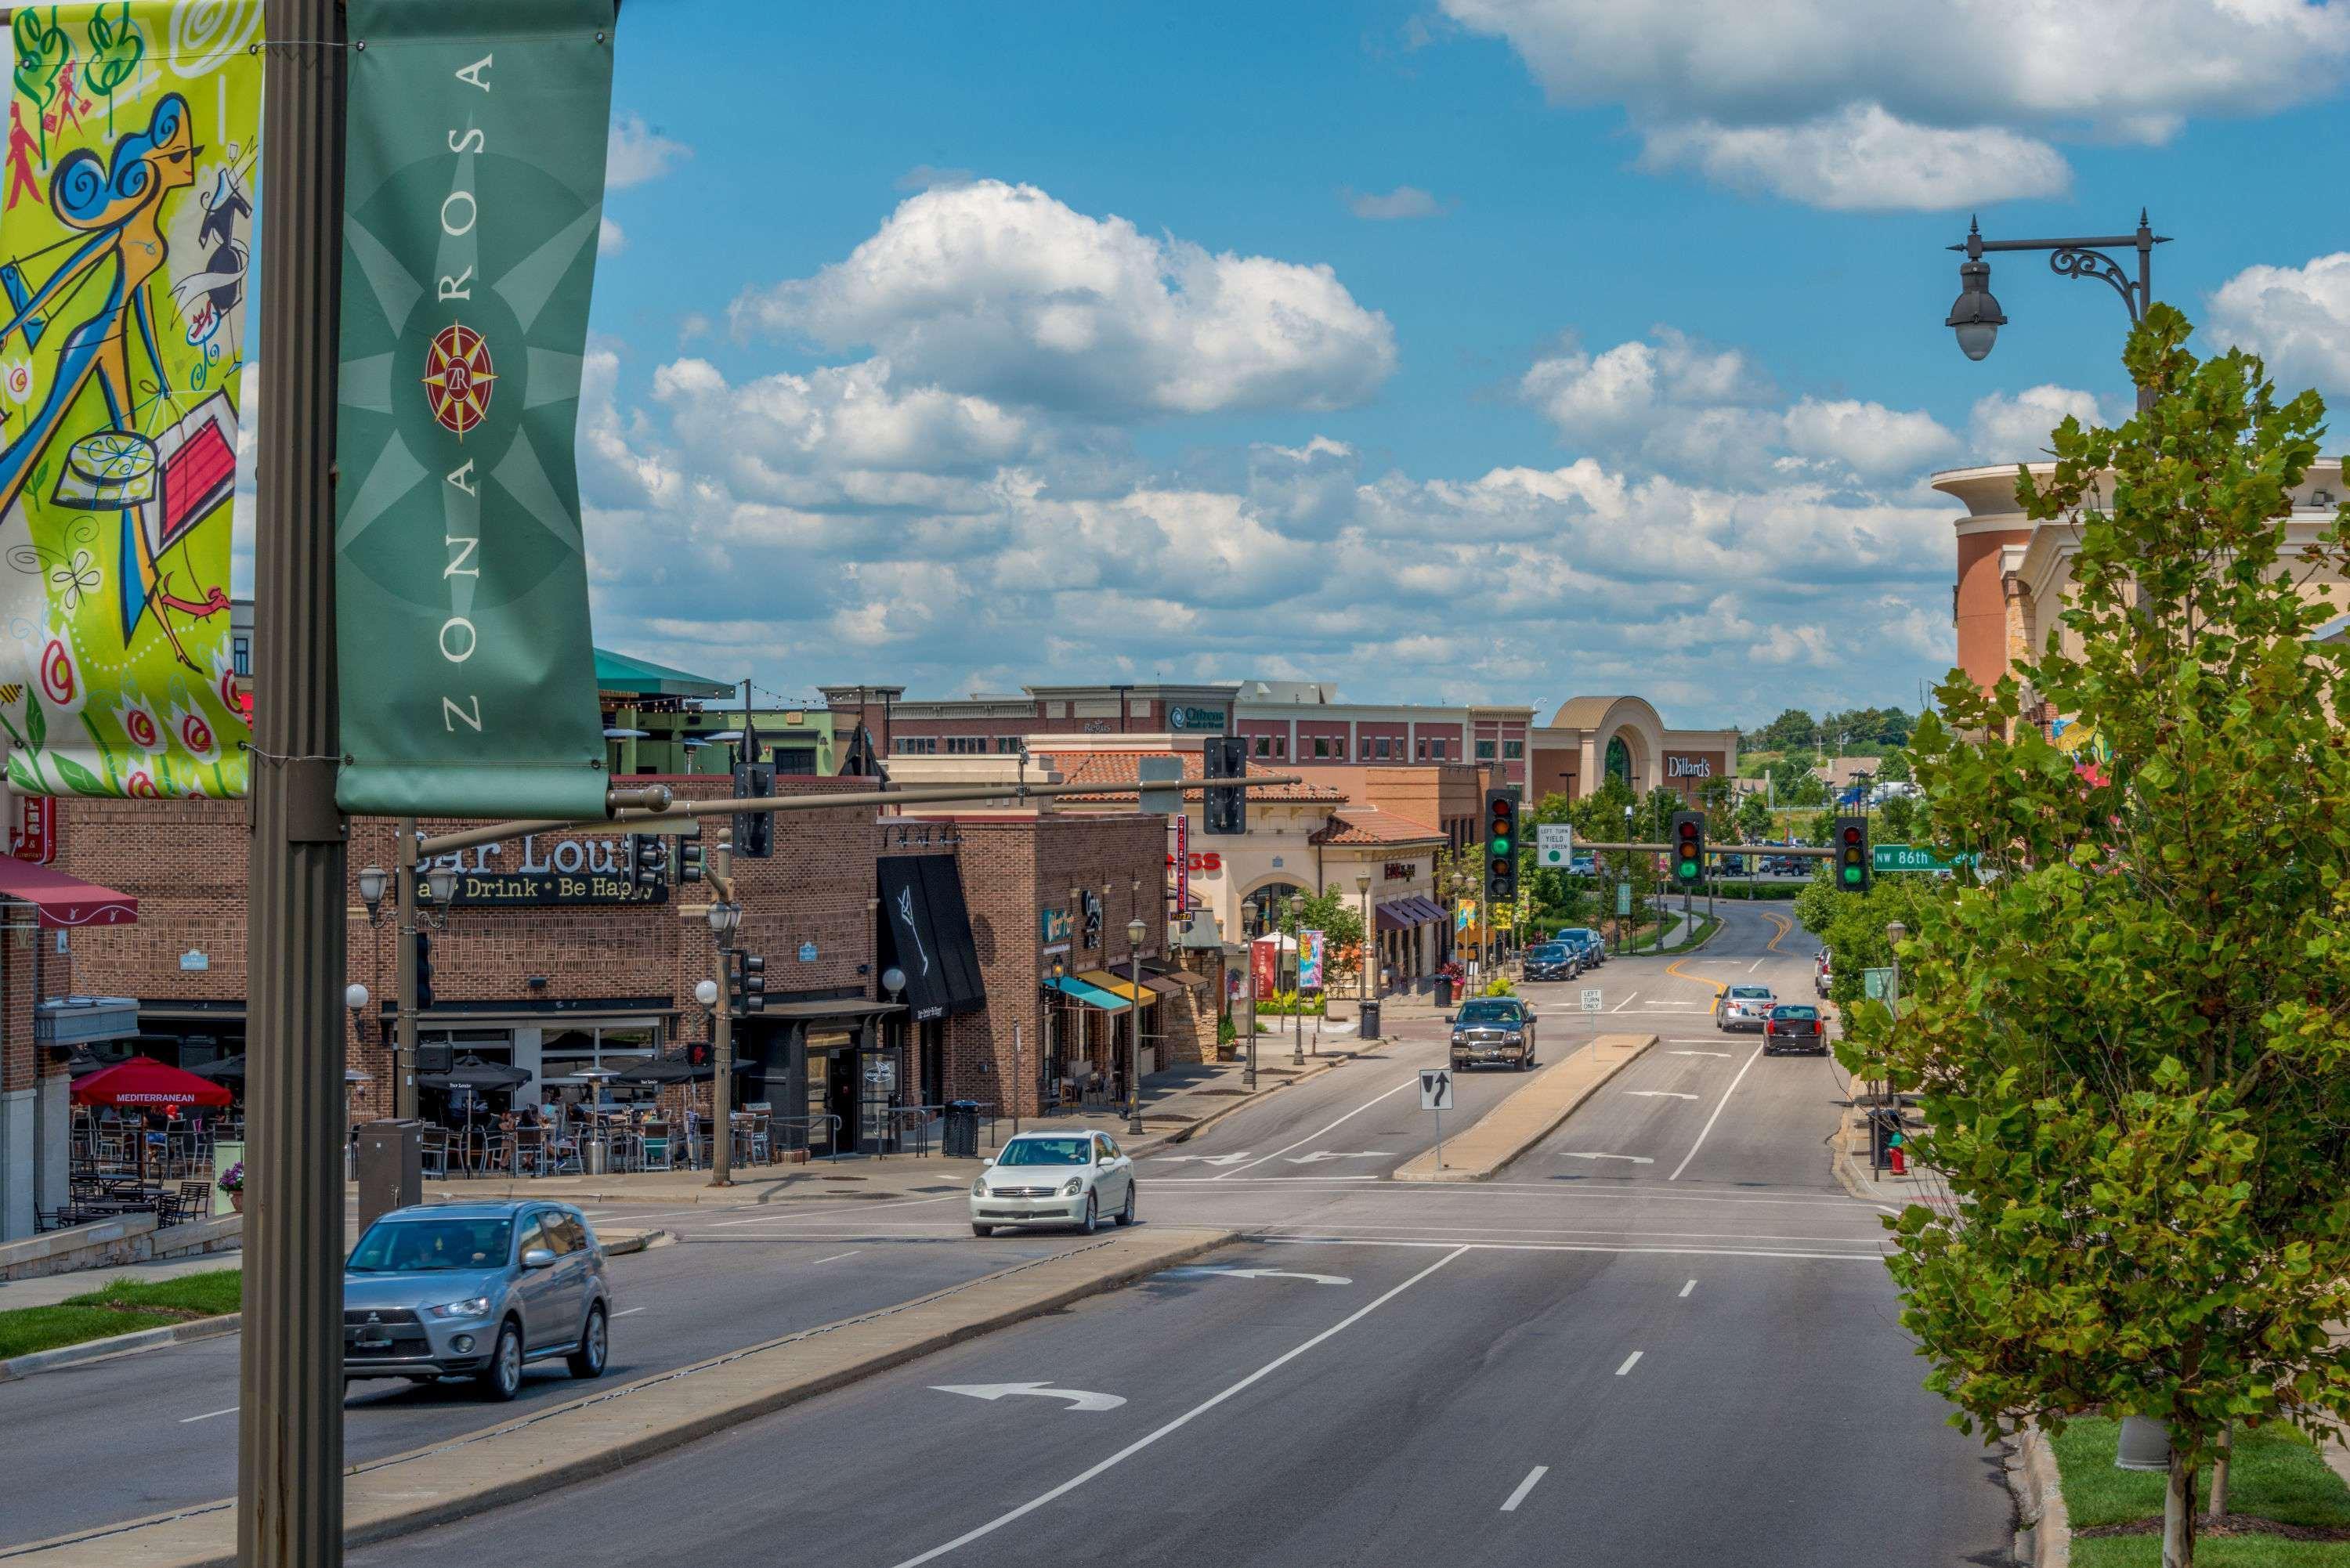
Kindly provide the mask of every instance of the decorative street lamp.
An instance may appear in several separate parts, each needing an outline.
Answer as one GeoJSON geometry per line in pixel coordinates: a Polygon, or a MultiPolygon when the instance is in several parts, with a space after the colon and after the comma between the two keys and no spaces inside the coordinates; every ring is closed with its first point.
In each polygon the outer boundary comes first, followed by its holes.
{"type": "MultiPolygon", "coordinates": [[[[1966,254],[1960,267],[1961,291],[1944,324],[1954,330],[1960,348],[1970,360],[1981,361],[1992,349],[1999,327],[2008,320],[1990,289],[1990,265],[1981,258],[1989,252],[2049,252],[2051,270],[2060,276],[2099,279],[2112,286],[2120,297],[2133,325],[2142,320],[2151,301],[2150,260],[2153,247],[2171,238],[2153,234],[2143,208],[2137,228],[2130,234],[2049,239],[1985,241],[1972,220],[1966,241],[1948,247],[1966,254]],[[2122,263],[2106,254],[2106,247],[2136,250],[2137,260],[2135,282],[2122,263]]],[[[2151,395],[2141,388],[2137,403],[2141,413],[2150,405],[2151,395]]]]}
{"type": "Polygon", "coordinates": [[[358,888],[361,899],[367,909],[370,926],[380,921],[381,903],[387,889],[388,877],[381,867],[370,864],[358,874],[358,888]]]}
{"type": "Polygon", "coordinates": [[[1357,873],[1356,882],[1362,902],[1363,936],[1358,945],[1358,1041],[1368,1036],[1360,1033],[1368,1017],[1368,1003],[1370,997],[1370,975],[1374,938],[1373,919],[1369,897],[1371,876],[1367,868],[1357,873]]]}
{"type": "Polygon", "coordinates": [[[1147,923],[1138,914],[1128,922],[1127,931],[1129,940],[1129,987],[1128,1008],[1130,1026],[1129,1044],[1128,1132],[1130,1137],[1139,1138],[1143,1131],[1139,1111],[1139,1053],[1141,983],[1139,971],[1139,945],[1148,929],[1147,923]]]}
{"type": "Polygon", "coordinates": [[[1304,1007],[1303,979],[1303,939],[1302,919],[1305,900],[1303,891],[1292,894],[1290,901],[1292,933],[1295,954],[1293,1004],[1294,1034],[1293,1066],[1302,1066],[1305,1063],[1302,1023],[1304,1007]]]}
{"type": "Polygon", "coordinates": [[[1256,966],[1253,954],[1261,922],[1259,906],[1253,902],[1243,902],[1241,912],[1249,988],[1248,996],[1246,1061],[1246,1087],[1253,1093],[1257,1087],[1257,1009],[1256,966]]]}

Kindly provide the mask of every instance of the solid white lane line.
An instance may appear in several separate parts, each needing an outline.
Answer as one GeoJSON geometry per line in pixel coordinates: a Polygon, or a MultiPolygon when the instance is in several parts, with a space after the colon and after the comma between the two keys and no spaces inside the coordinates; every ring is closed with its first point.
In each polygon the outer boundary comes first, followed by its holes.
{"type": "Polygon", "coordinates": [[[1418,1086],[1419,1079],[1416,1072],[1413,1077],[1379,1095],[1305,1137],[1259,1158],[1236,1167],[1210,1179],[1222,1180],[1316,1141],[1331,1130],[1394,1095],[1418,1086]]]}
{"type": "MultiPolygon", "coordinates": [[[[733,1228],[750,1225],[796,1222],[814,1220],[833,1223],[853,1222],[848,1213],[834,1210],[830,1213],[786,1214],[766,1214],[750,1219],[717,1222],[702,1228],[708,1230],[733,1228]]],[[[944,1197],[858,1205],[853,1212],[859,1214],[883,1210],[912,1206],[922,1206],[956,1200],[965,1195],[959,1193],[944,1197]]],[[[827,1204],[852,1201],[835,1199],[827,1204]]]]}
{"type": "Polygon", "coordinates": [[[1687,1298],[1691,1294],[1697,1282],[1693,1278],[1687,1282],[1678,1295],[1681,1298],[1687,1298]]]}
{"type": "Polygon", "coordinates": [[[864,1249],[858,1249],[813,1261],[805,1266],[815,1266],[818,1264],[827,1263],[859,1254],[864,1249]]]}
{"type": "Polygon", "coordinates": [[[1416,1240],[1379,1239],[1334,1235],[1265,1235],[1257,1239],[1267,1244],[1285,1244],[1434,1249],[1458,1247],[1465,1250],[1583,1252],[1627,1255],[1750,1257],[1806,1261],[1848,1261],[1883,1264],[1887,1254],[1883,1251],[1800,1251],[1779,1250],[1687,1247],[1607,1246],[1599,1244],[1470,1241],[1451,1238],[1416,1240]]]}
{"type": "Polygon", "coordinates": [[[1762,958],[1757,958],[1750,967],[1749,971],[1751,973],[1758,970],[1765,960],[1762,958]]]}
{"type": "Polygon", "coordinates": [[[1163,1425],[1051,1490],[944,1543],[898,1563],[897,1568],[911,1568],[950,1554],[1074,1490],[1271,1375],[1286,1364],[1327,1341],[1471,1250],[1461,1246],[1359,1309],[1163,1425]]]}
{"type": "Polygon", "coordinates": [[[240,1407],[230,1407],[224,1408],[181,1419],[180,1424],[189,1424],[215,1417],[235,1413],[240,1407]]]}
{"type": "Polygon", "coordinates": [[[1693,1159],[1747,1072],[1762,1053],[1763,1046],[1758,1045],[1729,1086],[1687,1155],[1669,1175],[1668,1180],[1675,1180],[1693,1159]]]}
{"type": "Polygon", "coordinates": [[[1634,999],[1639,994],[1635,991],[1627,993],[1624,1000],[1610,1011],[1614,1012],[1620,1012],[1629,1006],[1634,999]]]}
{"type": "Polygon", "coordinates": [[[1500,1511],[1514,1511],[1524,1498],[1546,1473],[1548,1467],[1539,1465],[1533,1468],[1501,1506],[1500,1511]]]}
{"type": "Polygon", "coordinates": [[[1597,1160],[1604,1159],[1625,1160],[1635,1164],[1647,1165],[1655,1163],[1652,1158],[1607,1153],[1575,1151],[1560,1151],[1558,1158],[1570,1158],[1597,1160]]]}
{"type": "Polygon", "coordinates": [[[615,1320],[644,1312],[649,1309],[641,1306],[623,1310],[611,1315],[615,1320]]]}
{"type": "Polygon", "coordinates": [[[1667,1097],[1686,1100],[1694,1100],[1699,1097],[1695,1093],[1653,1090],[1624,1091],[1629,1097],[1667,1097]]]}
{"type": "MultiPolygon", "coordinates": [[[[1743,1230],[1723,1232],[1682,1232],[1634,1225],[1604,1229],[1575,1227],[1509,1227],[1445,1224],[1440,1229],[1454,1240],[1464,1242],[1477,1238],[1549,1237],[1606,1237],[1627,1240],[1686,1241],[1783,1242],[1819,1244],[1876,1244],[1883,1232],[1852,1234],[1782,1233],[1758,1232],[1743,1230]]],[[[1426,1232],[1434,1228],[1428,1224],[1356,1224],[1334,1221],[1315,1225],[1314,1235],[1394,1232],[1426,1232]]]]}
{"type": "Polygon", "coordinates": [[[1641,1358],[1643,1352],[1635,1350],[1617,1370],[1615,1375],[1620,1377],[1627,1375],[1641,1358]]]}

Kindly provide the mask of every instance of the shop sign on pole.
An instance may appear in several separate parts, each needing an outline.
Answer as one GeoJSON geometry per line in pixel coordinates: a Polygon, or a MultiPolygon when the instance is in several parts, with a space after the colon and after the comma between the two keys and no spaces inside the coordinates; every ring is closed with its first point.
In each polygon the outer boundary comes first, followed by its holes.
{"type": "Polygon", "coordinates": [[[1173,907],[1180,919],[1189,909],[1191,900],[1189,836],[1188,816],[1179,810],[1170,818],[1173,846],[1170,858],[1173,876],[1172,897],[1173,907]]]}

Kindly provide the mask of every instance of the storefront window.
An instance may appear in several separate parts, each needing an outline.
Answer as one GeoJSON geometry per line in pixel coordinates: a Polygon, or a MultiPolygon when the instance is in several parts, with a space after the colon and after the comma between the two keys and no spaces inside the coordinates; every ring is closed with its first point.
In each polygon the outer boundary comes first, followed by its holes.
{"type": "Polygon", "coordinates": [[[1606,750],[1605,772],[1607,775],[1623,782],[1628,786],[1631,783],[1631,761],[1628,749],[1620,735],[1610,738],[1606,750]]]}
{"type": "MultiPolygon", "coordinates": [[[[594,1080],[578,1076],[584,1070],[625,1071],[641,1064],[659,1051],[659,1027],[649,1023],[606,1025],[586,1025],[547,1032],[541,1045],[540,1084],[549,1089],[576,1087],[584,1092],[594,1080]]],[[[610,1097],[620,1100],[651,1098],[655,1091],[621,1085],[608,1085],[610,1097]]]]}

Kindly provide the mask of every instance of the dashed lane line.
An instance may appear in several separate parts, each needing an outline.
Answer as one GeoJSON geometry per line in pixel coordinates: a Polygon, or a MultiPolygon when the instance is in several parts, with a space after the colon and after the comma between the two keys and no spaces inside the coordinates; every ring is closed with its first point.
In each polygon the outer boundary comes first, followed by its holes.
{"type": "Polygon", "coordinates": [[[1689,1152],[1668,1178],[1669,1181],[1677,1179],[1693,1159],[1748,1071],[1763,1052],[1765,1046],[1760,1044],[1741,1068],[1706,1123],[1689,1152]]]}
{"type": "Polygon", "coordinates": [[[1627,1376],[1642,1357],[1644,1352],[1636,1349],[1617,1368],[1615,1375],[1620,1377],[1627,1376]]]}
{"type": "Polygon", "coordinates": [[[1538,1465],[1534,1467],[1501,1506],[1500,1512],[1514,1511],[1526,1496],[1547,1472],[1548,1467],[1538,1465]]]}

